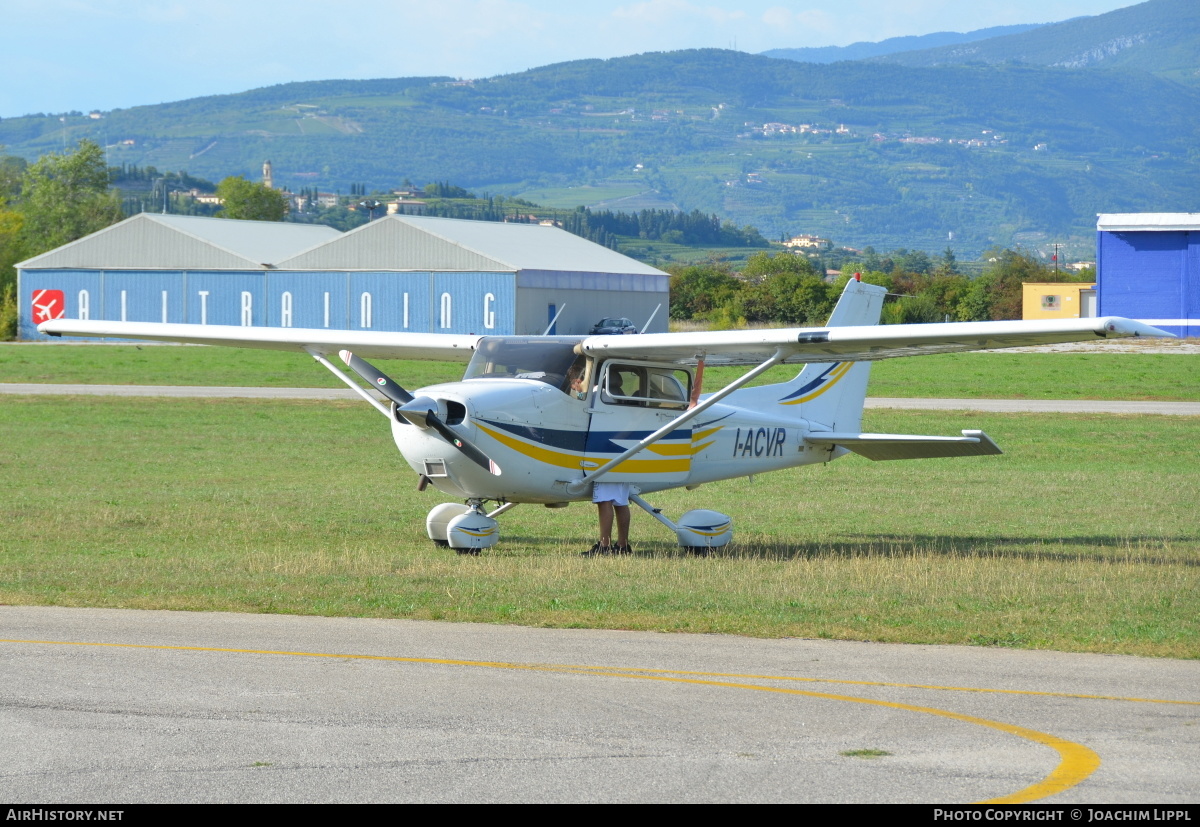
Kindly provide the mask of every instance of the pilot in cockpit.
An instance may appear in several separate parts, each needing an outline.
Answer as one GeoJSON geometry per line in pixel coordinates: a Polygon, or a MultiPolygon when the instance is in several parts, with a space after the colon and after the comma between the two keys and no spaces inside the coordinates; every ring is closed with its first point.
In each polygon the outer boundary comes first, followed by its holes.
{"type": "Polygon", "coordinates": [[[586,360],[585,356],[579,356],[572,365],[567,372],[564,390],[569,395],[581,400],[586,398],[587,394],[586,383],[586,360]]]}

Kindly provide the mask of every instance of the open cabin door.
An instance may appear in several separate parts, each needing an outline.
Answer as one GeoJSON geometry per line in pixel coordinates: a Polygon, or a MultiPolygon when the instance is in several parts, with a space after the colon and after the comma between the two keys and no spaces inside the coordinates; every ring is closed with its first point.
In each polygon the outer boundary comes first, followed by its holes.
{"type": "MultiPolygon", "coordinates": [[[[590,423],[585,452],[585,469],[591,470],[614,458],[683,413],[687,410],[692,378],[690,370],[674,365],[659,365],[637,362],[606,361],[599,366],[593,391],[590,423]]],[[[692,449],[691,424],[685,424],[624,462],[602,477],[606,481],[672,485],[686,482],[691,470],[692,449]]]]}

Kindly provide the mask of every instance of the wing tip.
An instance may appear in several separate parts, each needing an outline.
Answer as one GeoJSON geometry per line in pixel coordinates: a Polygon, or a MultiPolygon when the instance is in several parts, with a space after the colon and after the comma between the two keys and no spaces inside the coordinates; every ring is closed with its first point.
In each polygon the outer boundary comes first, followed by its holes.
{"type": "Polygon", "coordinates": [[[1113,317],[1105,317],[1102,321],[1102,331],[1100,335],[1118,337],[1179,338],[1174,334],[1140,321],[1123,317],[1113,317]]]}

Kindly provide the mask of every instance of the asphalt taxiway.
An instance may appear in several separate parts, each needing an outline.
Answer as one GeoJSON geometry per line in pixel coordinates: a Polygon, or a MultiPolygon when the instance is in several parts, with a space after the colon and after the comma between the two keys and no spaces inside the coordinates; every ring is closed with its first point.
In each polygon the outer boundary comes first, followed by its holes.
{"type": "Polygon", "coordinates": [[[997,649],[522,627],[392,620],[0,606],[0,722],[0,800],[23,803],[442,801],[446,802],[1037,802],[1058,807],[1081,803],[1189,804],[1200,799],[1200,662],[997,649]]]}

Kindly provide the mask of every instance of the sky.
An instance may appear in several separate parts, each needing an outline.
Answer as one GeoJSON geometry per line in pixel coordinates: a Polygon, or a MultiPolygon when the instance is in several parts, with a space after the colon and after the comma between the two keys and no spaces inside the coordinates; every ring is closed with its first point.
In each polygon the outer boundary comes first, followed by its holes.
{"type": "Polygon", "coordinates": [[[107,110],[236,92],[290,81],[439,75],[478,79],[566,61],[693,48],[733,48],[755,54],[769,49],[839,45],[943,31],[963,32],[999,25],[1055,22],[1137,4],[1132,0],[1011,0],[984,4],[947,0],[636,0],[627,3],[596,0],[382,0],[342,3],[318,0],[0,0],[6,74],[0,85],[0,118],[36,113],[107,110]]]}

